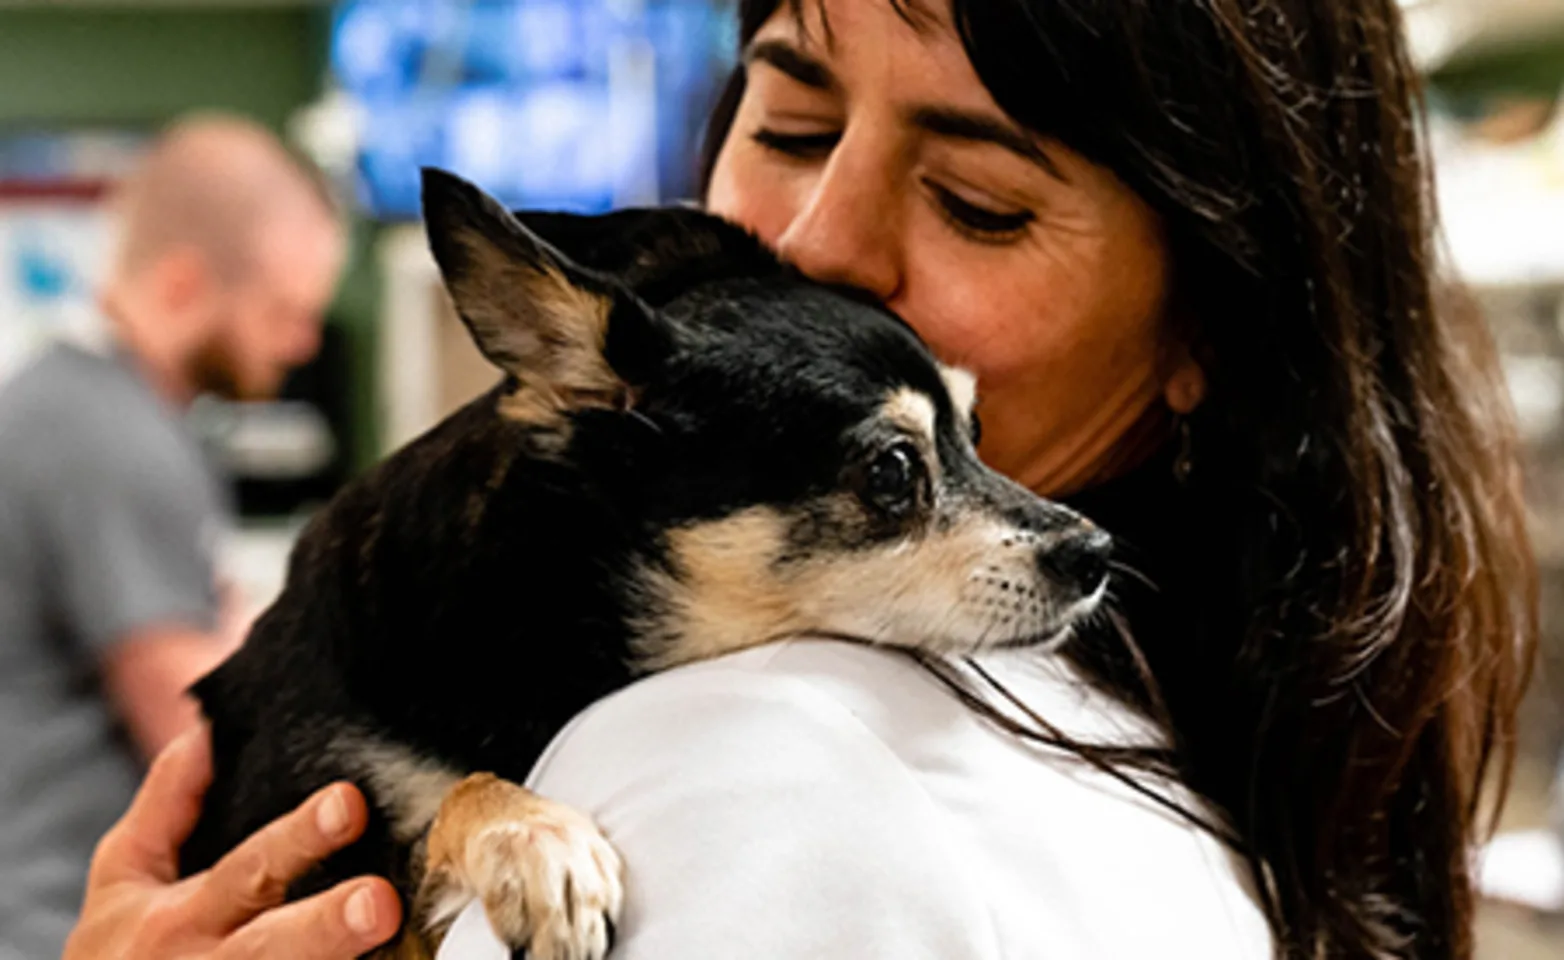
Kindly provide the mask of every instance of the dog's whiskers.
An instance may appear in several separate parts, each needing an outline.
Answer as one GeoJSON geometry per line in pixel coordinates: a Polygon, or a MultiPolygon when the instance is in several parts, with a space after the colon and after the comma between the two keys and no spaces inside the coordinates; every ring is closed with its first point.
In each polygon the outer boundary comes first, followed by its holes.
{"type": "Polygon", "coordinates": [[[1150,590],[1160,593],[1160,587],[1147,575],[1133,566],[1118,560],[1109,560],[1108,565],[1111,570],[1138,582],[1150,590]]]}
{"type": "Polygon", "coordinates": [[[631,407],[626,411],[629,415],[645,425],[653,431],[659,434],[664,432],[660,425],[638,409],[631,407]]]}

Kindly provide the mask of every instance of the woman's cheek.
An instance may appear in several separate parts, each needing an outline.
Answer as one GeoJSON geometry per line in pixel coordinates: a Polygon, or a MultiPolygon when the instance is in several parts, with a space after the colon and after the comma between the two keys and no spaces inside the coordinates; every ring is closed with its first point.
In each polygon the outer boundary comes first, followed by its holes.
{"type": "Polygon", "coordinates": [[[1016,369],[1035,362],[1038,335],[1046,331],[1039,299],[1025,305],[1017,302],[1004,278],[992,276],[964,265],[959,251],[946,251],[943,269],[920,271],[921,275],[908,285],[906,302],[891,304],[923,338],[942,362],[971,370],[982,381],[1007,377],[1016,369]]]}
{"type": "Polygon", "coordinates": [[[792,170],[769,160],[758,147],[748,143],[735,143],[727,147],[715,170],[707,199],[707,210],[753,231],[766,245],[774,247],[792,222],[800,208],[800,198],[808,195],[807,170],[792,170]]]}

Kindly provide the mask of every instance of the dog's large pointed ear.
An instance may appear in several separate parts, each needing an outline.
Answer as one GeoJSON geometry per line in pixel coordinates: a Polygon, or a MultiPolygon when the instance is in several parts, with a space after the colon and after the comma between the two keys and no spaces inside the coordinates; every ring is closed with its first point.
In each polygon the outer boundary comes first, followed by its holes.
{"type": "Polygon", "coordinates": [[[609,279],[583,269],[530,231],[494,199],[467,181],[442,171],[425,168],[422,181],[424,213],[430,247],[458,313],[484,357],[519,380],[521,404],[542,420],[580,406],[625,406],[631,391],[626,376],[633,379],[645,369],[650,356],[666,351],[666,332],[609,279]]]}

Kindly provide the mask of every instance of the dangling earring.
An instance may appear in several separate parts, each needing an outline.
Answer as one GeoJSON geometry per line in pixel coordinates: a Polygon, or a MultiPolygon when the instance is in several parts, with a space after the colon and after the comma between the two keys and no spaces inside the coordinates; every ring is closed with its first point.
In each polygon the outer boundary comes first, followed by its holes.
{"type": "Polygon", "coordinates": [[[1194,472],[1194,463],[1189,415],[1200,405],[1205,396],[1207,384],[1203,371],[1186,352],[1179,368],[1172,373],[1164,387],[1164,399],[1173,416],[1178,438],[1179,448],[1171,469],[1175,479],[1181,485],[1187,485],[1194,472]]]}
{"type": "Polygon", "coordinates": [[[1187,418],[1183,416],[1176,416],[1176,426],[1178,437],[1179,449],[1172,464],[1172,472],[1175,479],[1180,485],[1187,485],[1194,471],[1194,465],[1190,424],[1187,418]]]}

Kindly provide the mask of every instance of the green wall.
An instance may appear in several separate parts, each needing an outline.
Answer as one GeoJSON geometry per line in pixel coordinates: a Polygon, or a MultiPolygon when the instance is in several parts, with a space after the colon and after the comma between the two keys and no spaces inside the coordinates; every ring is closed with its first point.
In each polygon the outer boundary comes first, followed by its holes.
{"type": "Polygon", "coordinates": [[[1554,32],[1478,56],[1457,60],[1440,69],[1431,79],[1436,89],[1451,97],[1472,97],[1514,95],[1554,97],[1564,88],[1564,32],[1554,32]]]}
{"type": "Polygon", "coordinates": [[[324,59],[325,13],[317,7],[158,9],[58,7],[0,8],[0,125],[123,123],[156,124],[183,111],[201,107],[240,110],[278,127],[296,106],[313,98],[319,89],[324,59]]]}

